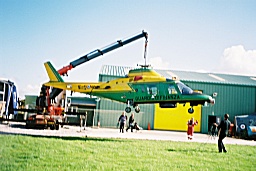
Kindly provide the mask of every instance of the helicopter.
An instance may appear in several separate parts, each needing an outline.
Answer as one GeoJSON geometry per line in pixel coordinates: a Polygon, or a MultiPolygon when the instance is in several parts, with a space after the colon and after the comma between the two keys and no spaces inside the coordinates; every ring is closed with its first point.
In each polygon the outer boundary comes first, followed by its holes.
{"type": "Polygon", "coordinates": [[[57,71],[49,61],[44,63],[47,72],[49,77],[50,81],[44,84],[44,86],[52,87],[56,90],[60,91],[65,90],[69,90],[72,92],[78,92],[90,95],[109,99],[127,104],[125,110],[126,114],[131,112],[131,106],[135,108],[136,113],[140,112],[139,104],[158,103],[161,108],[173,108],[177,107],[177,103],[185,104],[189,102],[191,107],[187,111],[192,114],[194,111],[193,106],[202,105],[209,103],[214,104],[215,100],[212,97],[193,90],[190,87],[179,81],[177,77],[167,78],[162,76],[146,64],[146,58],[148,38],[147,32],[143,31],[139,34],[124,40],[119,40],[115,43],[102,49],[98,49],[92,52],[87,54],[72,62],[67,66],[57,71]],[[124,45],[144,37],[145,39],[145,45],[144,56],[145,64],[140,66],[140,68],[132,69],[129,72],[126,76],[105,82],[65,82],[60,75],[67,75],[67,71],[79,65],[103,54],[123,46],[124,45]]]}
{"type": "Polygon", "coordinates": [[[194,111],[193,106],[201,105],[205,105],[206,103],[215,104],[215,99],[210,96],[193,90],[188,86],[181,82],[177,77],[167,78],[162,76],[154,70],[147,65],[141,65],[141,68],[131,69],[127,75],[122,78],[119,78],[105,82],[65,82],[57,71],[49,61],[44,63],[44,65],[48,74],[50,81],[43,85],[74,92],[78,92],[87,94],[120,102],[128,104],[125,110],[126,114],[131,112],[131,106],[134,107],[136,113],[140,112],[139,104],[158,103],[161,108],[173,108],[177,107],[177,103],[184,104],[184,105],[189,102],[191,107],[187,110],[191,115],[194,111]]]}

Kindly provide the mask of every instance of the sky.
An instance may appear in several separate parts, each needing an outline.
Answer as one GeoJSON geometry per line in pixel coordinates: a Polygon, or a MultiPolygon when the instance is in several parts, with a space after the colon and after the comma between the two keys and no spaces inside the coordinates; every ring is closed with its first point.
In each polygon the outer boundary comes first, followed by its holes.
{"type": "MultiPolygon", "coordinates": [[[[131,0],[127,1],[113,0],[42,0],[0,0],[0,78],[5,78],[14,82],[18,89],[19,98],[23,98],[26,95],[38,95],[42,84],[48,81],[48,77],[44,67],[44,62],[50,61],[57,70],[84,55],[113,43],[140,33],[144,30],[149,34],[146,62],[156,69],[162,69],[229,74],[237,75],[256,76],[256,0],[250,0],[146,0],[131,0]]],[[[68,77],[64,77],[64,81],[85,81],[96,82],[102,66],[107,65],[135,67],[139,64],[144,64],[144,43],[146,39],[142,38],[87,62],[69,71],[68,77]]]]}

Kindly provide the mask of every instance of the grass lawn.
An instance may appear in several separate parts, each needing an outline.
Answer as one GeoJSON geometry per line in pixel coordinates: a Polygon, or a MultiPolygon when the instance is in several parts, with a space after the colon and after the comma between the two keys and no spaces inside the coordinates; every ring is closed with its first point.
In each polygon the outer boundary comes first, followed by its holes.
{"type": "Polygon", "coordinates": [[[178,142],[166,141],[144,140],[118,139],[89,138],[81,137],[65,137],[61,138],[53,137],[40,137],[16,135],[0,135],[0,171],[34,170],[39,171],[54,170],[61,170],[59,171],[70,170],[74,171],[81,170],[91,170],[95,171],[102,170],[151,170],[153,171],[158,170],[162,171],[177,170],[217,170],[221,171],[226,170],[242,170],[244,171],[255,170],[256,166],[256,146],[226,145],[229,153],[218,153],[217,144],[211,144],[191,142],[178,142]]]}

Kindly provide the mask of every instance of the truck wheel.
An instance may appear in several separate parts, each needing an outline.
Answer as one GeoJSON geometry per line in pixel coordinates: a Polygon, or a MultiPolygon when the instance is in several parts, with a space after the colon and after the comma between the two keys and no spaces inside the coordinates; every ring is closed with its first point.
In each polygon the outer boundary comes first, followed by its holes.
{"type": "Polygon", "coordinates": [[[53,130],[55,129],[55,124],[51,125],[50,124],[50,129],[53,130]]]}
{"type": "Polygon", "coordinates": [[[59,124],[56,124],[56,130],[59,130],[59,124]]]}

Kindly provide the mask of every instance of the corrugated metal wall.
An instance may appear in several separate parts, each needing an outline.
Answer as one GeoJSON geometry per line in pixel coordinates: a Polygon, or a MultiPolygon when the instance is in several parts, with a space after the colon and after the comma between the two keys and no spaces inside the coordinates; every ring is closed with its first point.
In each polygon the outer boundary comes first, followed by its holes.
{"type": "Polygon", "coordinates": [[[188,82],[182,81],[184,82],[190,86],[191,88],[196,89],[203,90],[203,93],[211,95],[215,92],[217,93],[217,97],[215,97],[215,105],[210,105],[206,107],[202,107],[202,133],[207,133],[208,129],[208,116],[211,115],[219,116],[222,118],[225,113],[228,113],[230,116],[230,121],[234,123],[234,117],[237,115],[249,114],[255,112],[256,108],[256,87],[250,86],[235,85],[227,84],[218,84],[206,83],[188,82]]]}

